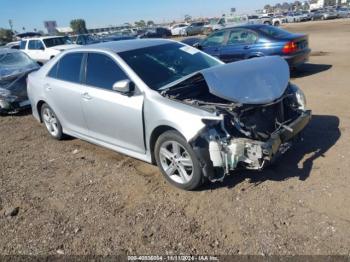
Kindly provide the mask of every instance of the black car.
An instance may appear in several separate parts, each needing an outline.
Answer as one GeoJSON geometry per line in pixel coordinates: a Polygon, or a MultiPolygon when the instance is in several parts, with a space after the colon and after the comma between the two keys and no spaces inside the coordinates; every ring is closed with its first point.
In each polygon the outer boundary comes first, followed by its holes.
{"type": "Polygon", "coordinates": [[[151,28],[147,29],[144,33],[139,36],[141,38],[166,38],[172,36],[172,35],[171,31],[165,28],[159,27],[155,28],[151,28]]]}
{"type": "Polygon", "coordinates": [[[6,114],[12,112],[17,112],[21,109],[25,108],[30,107],[30,103],[27,94],[26,80],[27,76],[30,72],[34,71],[40,68],[40,67],[36,62],[31,59],[23,52],[13,49],[5,48],[0,50],[0,114],[6,114]]]}

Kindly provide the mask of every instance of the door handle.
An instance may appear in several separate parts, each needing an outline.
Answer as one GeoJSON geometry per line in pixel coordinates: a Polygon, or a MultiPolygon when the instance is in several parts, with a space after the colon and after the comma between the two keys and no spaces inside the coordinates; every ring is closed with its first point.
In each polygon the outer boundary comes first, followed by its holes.
{"type": "Polygon", "coordinates": [[[93,98],[88,94],[90,93],[86,92],[82,94],[82,98],[85,100],[90,100],[93,98]]]}
{"type": "Polygon", "coordinates": [[[244,46],[244,49],[250,49],[250,46],[244,46]]]}
{"type": "Polygon", "coordinates": [[[44,85],[45,89],[48,91],[50,91],[52,89],[51,85],[47,83],[47,84],[44,85]]]}

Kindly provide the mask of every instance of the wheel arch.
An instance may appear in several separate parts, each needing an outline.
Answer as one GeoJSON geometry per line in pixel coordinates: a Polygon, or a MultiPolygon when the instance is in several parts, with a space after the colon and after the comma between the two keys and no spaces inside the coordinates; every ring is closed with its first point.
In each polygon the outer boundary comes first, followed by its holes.
{"type": "Polygon", "coordinates": [[[42,120],[41,109],[43,105],[43,104],[47,103],[43,100],[39,100],[36,106],[36,107],[38,114],[40,122],[42,123],[42,120]]]}
{"type": "Polygon", "coordinates": [[[149,141],[149,146],[151,157],[152,164],[156,164],[155,155],[154,153],[155,145],[160,135],[161,135],[166,132],[171,130],[176,131],[180,134],[182,133],[177,130],[177,129],[168,125],[160,125],[153,129],[153,130],[151,133],[151,135],[149,141]]]}

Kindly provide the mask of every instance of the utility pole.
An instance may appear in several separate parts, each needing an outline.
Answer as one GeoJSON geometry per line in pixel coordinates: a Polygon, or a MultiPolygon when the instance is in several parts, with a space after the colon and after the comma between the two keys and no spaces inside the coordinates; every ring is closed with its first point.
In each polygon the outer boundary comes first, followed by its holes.
{"type": "Polygon", "coordinates": [[[10,28],[11,32],[13,32],[13,22],[10,18],[8,21],[10,28]]]}

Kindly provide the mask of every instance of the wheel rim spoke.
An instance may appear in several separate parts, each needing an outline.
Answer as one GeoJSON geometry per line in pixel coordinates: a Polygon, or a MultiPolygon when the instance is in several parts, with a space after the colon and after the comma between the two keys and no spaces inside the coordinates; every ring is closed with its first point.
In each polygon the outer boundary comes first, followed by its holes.
{"type": "Polygon", "coordinates": [[[170,164],[166,170],[164,171],[168,174],[166,175],[173,176],[175,172],[177,169],[175,165],[174,164],[170,164]]]}
{"type": "Polygon", "coordinates": [[[177,169],[180,176],[184,183],[188,182],[190,178],[188,174],[183,165],[179,164],[181,165],[178,165],[178,169],[177,169]]]}
{"type": "Polygon", "coordinates": [[[181,155],[180,152],[180,145],[176,142],[172,142],[172,147],[173,153],[175,156],[179,156],[181,155]]]}
{"type": "Polygon", "coordinates": [[[193,165],[192,160],[189,158],[183,158],[183,157],[179,159],[180,164],[181,164],[185,167],[192,167],[193,165]]]}
{"type": "Polygon", "coordinates": [[[172,153],[165,148],[162,147],[160,150],[160,154],[166,158],[170,160],[172,159],[173,155],[172,153]]]}

